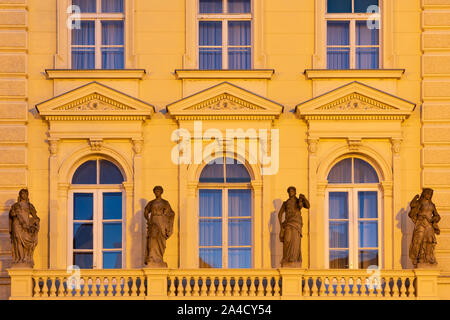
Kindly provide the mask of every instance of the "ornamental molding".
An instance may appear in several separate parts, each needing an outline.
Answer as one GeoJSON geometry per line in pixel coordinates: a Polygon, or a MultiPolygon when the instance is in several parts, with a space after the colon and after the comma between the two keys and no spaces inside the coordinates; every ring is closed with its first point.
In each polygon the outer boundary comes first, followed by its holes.
{"type": "Polygon", "coordinates": [[[277,118],[283,111],[283,106],[275,102],[249,91],[227,82],[217,85],[175,102],[167,106],[168,113],[178,120],[272,120],[277,118]]]}

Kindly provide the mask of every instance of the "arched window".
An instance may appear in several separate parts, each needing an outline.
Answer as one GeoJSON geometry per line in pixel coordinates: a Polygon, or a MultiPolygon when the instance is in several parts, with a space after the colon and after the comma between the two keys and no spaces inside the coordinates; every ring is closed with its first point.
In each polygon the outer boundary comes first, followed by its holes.
{"type": "Polygon", "coordinates": [[[200,177],[199,202],[199,267],[204,268],[252,268],[252,258],[253,235],[252,228],[252,192],[250,188],[251,178],[245,166],[238,161],[230,158],[219,158],[205,166],[200,177]]]}
{"type": "Polygon", "coordinates": [[[355,157],[345,159],[337,163],[331,170],[328,176],[329,186],[327,190],[329,250],[328,255],[329,267],[338,269],[355,268],[365,269],[372,265],[380,266],[380,231],[381,201],[379,179],[377,172],[367,161],[355,157]]]}
{"type": "Polygon", "coordinates": [[[124,245],[124,198],[122,190],[123,176],[119,168],[110,161],[98,158],[84,162],[76,171],[73,176],[70,194],[71,217],[72,243],[72,264],[84,269],[115,269],[122,268],[124,259],[123,251],[124,245]]]}

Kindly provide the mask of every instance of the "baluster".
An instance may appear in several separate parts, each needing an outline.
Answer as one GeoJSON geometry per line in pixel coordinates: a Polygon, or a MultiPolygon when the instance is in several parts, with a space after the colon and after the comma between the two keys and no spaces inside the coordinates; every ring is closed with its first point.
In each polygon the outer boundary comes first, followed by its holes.
{"type": "Polygon", "coordinates": [[[105,293],[105,297],[109,297],[112,296],[112,283],[111,285],[112,279],[108,277],[106,278],[105,279],[106,284],[105,293]]]}
{"type": "Polygon", "coordinates": [[[256,278],[255,276],[251,276],[250,278],[249,276],[250,282],[250,286],[248,292],[248,296],[253,297],[257,296],[256,295],[256,278]]]}
{"type": "Polygon", "coordinates": [[[218,276],[218,282],[219,280],[216,296],[220,297],[224,296],[224,291],[225,289],[223,284],[223,280],[224,280],[222,276],[218,276]]]}
{"type": "Polygon", "coordinates": [[[73,296],[77,297],[81,297],[81,279],[83,278],[80,278],[75,280],[75,295],[73,296]]]}
{"type": "Polygon", "coordinates": [[[352,292],[351,296],[354,297],[359,297],[358,288],[358,283],[360,280],[360,279],[356,277],[352,277],[352,292]]]}
{"type": "Polygon", "coordinates": [[[131,295],[129,296],[133,297],[137,297],[138,296],[137,293],[137,278],[139,277],[135,276],[132,276],[131,279],[132,284],[131,289],[131,295]]]}
{"type": "Polygon", "coordinates": [[[38,297],[42,296],[40,294],[39,277],[33,277],[34,283],[33,297],[38,297]]]}
{"type": "Polygon", "coordinates": [[[320,281],[319,296],[326,296],[325,283],[325,277],[318,277],[318,281],[319,279],[320,281]]]}
{"type": "Polygon", "coordinates": [[[374,278],[370,277],[368,279],[368,295],[369,297],[373,297],[374,295],[374,278]]]}
{"type": "Polygon", "coordinates": [[[49,297],[56,297],[56,278],[57,277],[53,276],[49,278],[50,284],[49,293],[49,297]]]}
{"type": "Polygon", "coordinates": [[[46,277],[43,278],[42,296],[43,297],[48,297],[49,288],[48,287],[48,278],[46,277]]]}
{"type": "Polygon", "coordinates": [[[350,287],[349,283],[350,281],[350,277],[346,276],[344,276],[344,286],[343,295],[347,297],[350,296],[350,287]]]}
{"type": "Polygon", "coordinates": [[[192,289],[192,296],[198,297],[199,295],[199,282],[198,284],[199,277],[197,276],[191,278],[194,280],[194,285],[192,289]]]}
{"type": "Polygon", "coordinates": [[[265,295],[264,284],[264,277],[262,276],[260,277],[258,277],[259,283],[256,294],[256,296],[260,297],[265,295]]]}
{"type": "Polygon", "coordinates": [[[88,297],[89,295],[89,282],[90,278],[83,278],[83,285],[82,296],[84,297],[88,297]]]}
{"type": "Polygon", "coordinates": [[[318,296],[317,278],[317,277],[312,276],[314,277],[311,277],[312,281],[311,292],[311,296],[316,297],[318,296]]]}
{"type": "Polygon", "coordinates": [[[377,277],[376,280],[376,290],[375,288],[376,293],[376,297],[382,297],[382,279],[381,277],[377,277]]]}
{"type": "Polygon", "coordinates": [[[64,294],[64,290],[63,283],[64,279],[62,277],[58,277],[56,278],[55,279],[55,285],[56,293],[57,297],[62,297],[64,294]],[[56,289],[56,284],[58,281],[59,285],[56,289]]]}
{"type": "Polygon", "coordinates": [[[239,296],[239,288],[238,283],[235,277],[230,277],[230,287],[233,280],[234,282],[234,286],[232,288],[232,293],[231,291],[232,296],[239,296]]]}
{"type": "Polygon", "coordinates": [[[225,294],[226,297],[230,297],[231,295],[231,285],[230,281],[231,277],[227,277],[225,276],[226,281],[225,294]]]}
{"type": "Polygon", "coordinates": [[[303,286],[302,291],[302,295],[305,296],[310,296],[309,283],[309,277],[302,277],[302,279],[301,283],[303,286]]]}
{"type": "Polygon", "coordinates": [[[367,295],[368,290],[367,289],[366,284],[367,286],[367,278],[363,277],[361,279],[361,297],[366,297],[367,295]]]}
{"type": "Polygon", "coordinates": [[[342,291],[343,291],[341,283],[342,278],[341,280],[341,278],[337,278],[337,283],[336,292],[337,292],[336,296],[338,297],[342,297],[343,295],[342,291]]]}
{"type": "Polygon", "coordinates": [[[276,296],[281,296],[282,292],[281,293],[282,287],[280,285],[280,281],[282,281],[281,277],[277,275],[276,277],[275,275],[275,279],[274,294],[276,296]]]}
{"type": "Polygon", "coordinates": [[[200,291],[200,296],[207,296],[207,277],[203,277],[199,278],[199,282],[201,278],[202,284],[200,291]]]}
{"type": "Polygon", "coordinates": [[[394,298],[398,298],[400,296],[400,292],[398,286],[398,278],[393,278],[393,296],[394,298]]]}
{"type": "Polygon", "coordinates": [[[406,298],[407,297],[406,294],[407,293],[406,282],[407,277],[404,277],[404,276],[400,278],[401,282],[400,294],[402,298],[406,298]]]}
{"type": "Polygon", "coordinates": [[[176,288],[175,287],[175,281],[176,277],[174,276],[169,276],[170,283],[169,290],[169,297],[174,297],[176,295],[175,292],[176,288]]]}
{"type": "Polygon", "coordinates": [[[104,282],[104,278],[101,278],[100,276],[99,281],[100,284],[99,289],[99,295],[97,296],[101,297],[105,297],[105,291],[104,282]]]}

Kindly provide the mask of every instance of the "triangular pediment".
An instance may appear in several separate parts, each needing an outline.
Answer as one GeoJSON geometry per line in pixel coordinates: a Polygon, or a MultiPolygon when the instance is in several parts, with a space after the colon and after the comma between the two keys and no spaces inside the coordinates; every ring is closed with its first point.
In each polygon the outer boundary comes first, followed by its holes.
{"type": "Polygon", "coordinates": [[[384,119],[406,119],[411,114],[415,107],[414,103],[405,100],[387,93],[358,82],[353,82],[346,85],[300,104],[296,108],[296,112],[300,117],[308,120],[313,119],[323,120],[332,119],[362,119],[366,118],[383,120],[384,119]]]}
{"type": "Polygon", "coordinates": [[[283,111],[283,106],[277,103],[244,89],[227,82],[224,82],[173,103],[167,106],[168,113],[178,119],[200,119],[204,118],[211,119],[273,119],[279,116],[283,111]]]}
{"type": "Polygon", "coordinates": [[[36,106],[40,115],[49,120],[53,119],[62,120],[66,118],[71,120],[102,119],[108,119],[115,120],[119,118],[125,120],[130,119],[132,120],[149,118],[155,111],[154,107],[147,103],[104,85],[96,82],[93,82],[60,95],[37,105],[36,106]]]}

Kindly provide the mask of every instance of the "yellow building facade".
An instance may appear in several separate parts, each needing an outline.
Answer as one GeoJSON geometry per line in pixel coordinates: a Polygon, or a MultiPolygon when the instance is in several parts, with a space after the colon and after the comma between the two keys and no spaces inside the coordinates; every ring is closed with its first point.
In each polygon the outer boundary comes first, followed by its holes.
{"type": "MultiPolygon", "coordinates": [[[[126,0],[120,1],[82,0],[0,0],[0,299],[183,299],[194,298],[333,299],[450,299],[450,21],[448,0],[347,0],[338,5],[333,0],[222,0],[126,0]],[[414,269],[408,255],[414,225],[408,216],[410,200],[424,188],[434,188],[433,200],[441,217],[436,249],[437,268],[414,269]],[[34,270],[12,269],[8,213],[21,188],[27,188],[40,218],[39,240],[34,255],[34,270]],[[158,184],[175,213],[174,233],[168,240],[164,256],[168,269],[144,269],[147,228],[143,211],[158,184]],[[279,239],[278,213],[291,185],[308,198],[312,208],[303,210],[302,269],[281,268],[283,249],[279,239]],[[204,202],[212,201],[213,191],[220,192],[220,243],[204,238],[204,202]],[[236,160],[249,179],[240,180],[241,174],[219,182],[207,174],[209,162],[217,157],[236,160]],[[249,212],[240,218],[248,223],[236,244],[232,244],[233,213],[231,199],[237,193],[245,194],[249,212]],[[91,195],[93,218],[77,218],[76,204],[79,194],[91,195]],[[90,248],[77,247],[74,233],[81,224],[89,224],[93,240],[90,248]],[[119,195],[120,218],[106,220],[107,196],[119,195]],[[120,244],[106,247],[106,225],[115,225],[120,244]],[[364,218],[361,207],[363,195],[373,204],[375,213],[364,218]],[[97,180],[85,183],[82,169],[90,164],[97,180]],[[332,240],[334,228],[346,227],[344,243],[332,240]],[[103,171],[113,167],[104,178],[106,182],[118,169],[120,181],[102,183],[103,171]],[[338,202],[346,208],[345,217],[332,218],[338,202]],[[111,256],[121,267],[104,267],[111,256]],[[363,226],[373,241],[364,245],[363,226]],[[90,267],[77,270],[77,258],[90,267]],[[357,177],[362,167],[366,176],[357,177]]],[[[234,169],[226,165],[223,170],[232,176],[234,169]]]]}

